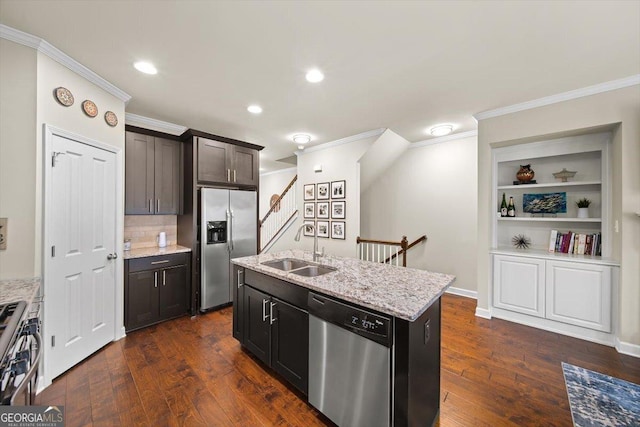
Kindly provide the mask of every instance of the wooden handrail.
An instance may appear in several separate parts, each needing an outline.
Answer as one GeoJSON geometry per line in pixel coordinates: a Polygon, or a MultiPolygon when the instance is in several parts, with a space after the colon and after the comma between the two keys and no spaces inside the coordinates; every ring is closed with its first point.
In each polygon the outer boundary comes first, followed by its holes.
{"type": "MultiPolygon", "coordinates": [[[[358,236],[356,240],[357,244],[363,243],[367,243],[380,244],[394,246],[401,246],[402,248],[402,241],[398,242],[392,241],[377,240],[369,239],[364,239],[358,236]]],[[[406,241],[406,236],[403,236],[403,241],[406,241]]]]}
{"type": "Polygon", "coordinates": [[[297,179],[297,175],[296,174],[288,185],[280,195],[277,200],[274,201],[271,206],[269,210],[262,220],[259,223],[260,228],[262,225],[269,216],[279,205],[281,200],[284,196],[294,184],[295,183],[297,179]]]}
{"type": "MultiPolygon", "coordinates": [[[[425,234],[410,244],[405,247],[400,251],[399,250],[398,254],[394,254],[385,260],[385,263],[389,262],[399,255],[403,255],[406,261],[406,257],[405,255],[408,250],[420,243],[427,240],[427,238],[425,234]]],[[[406,262],[402,265],[406,267],[406,262]]]]}

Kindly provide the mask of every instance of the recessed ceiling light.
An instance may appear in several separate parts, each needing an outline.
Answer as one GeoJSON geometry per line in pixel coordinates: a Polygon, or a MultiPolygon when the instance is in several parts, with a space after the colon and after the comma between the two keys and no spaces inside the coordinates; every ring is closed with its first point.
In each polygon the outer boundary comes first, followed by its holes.
{"type": "Polygon", "coordinates": [[[250,113],[257,114],[263,113],[261,112],[263,111],[262,109],[259,105],[250,105],[247,109],[250,113]]]}
{"type": "Polygon", "coordinates": [[[306,80],[313,83],[321,82],[324,78],[324,75],[320,70],[316,69],[311,69],[313,70],[309,70],[306,74],[306,80]]]}
{"type": "Polygon", "coordinates": [[[293,142],[295,142],[297,144],[305,144],[309,142],[310,142],[311,138],[309,135],[305,134],[297,134],[293,136],[293,142]]]}
{"type": "Polygon", "coordinates": [[[445,125],[440,125],[432,127],[429,131],[431,135],[436,136],[442,136],[450,134],[453,130],[453,125],[449,124],[443,124],[445,125]]]}
{"type": "Polygon", "coordinates": [[[157,74],[157,70],[155,66],[152,64],[148,62],[143,61],[139,61],[135,63],[134,62],[134,67],[139,71],[144,73],[153,75],[157,74]]]}

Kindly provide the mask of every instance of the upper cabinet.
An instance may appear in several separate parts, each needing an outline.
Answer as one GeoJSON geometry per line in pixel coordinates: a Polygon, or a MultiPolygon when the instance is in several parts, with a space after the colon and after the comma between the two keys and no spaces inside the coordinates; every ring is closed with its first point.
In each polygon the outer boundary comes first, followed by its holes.
{"type": "Polygon", "coordinates": [[[198,182],[217,184],[224,184],[254,186],[258,186],[259,156],[258,150],[226,143],[198,136],[197,171],[198,182]]]}
{"type": "Polygon", "coordinates": [[[181,183],[181,142],[127,131],[126,135],[125,158],[125,214],[161,214],[174,215],[180,213],[181,183]]]}

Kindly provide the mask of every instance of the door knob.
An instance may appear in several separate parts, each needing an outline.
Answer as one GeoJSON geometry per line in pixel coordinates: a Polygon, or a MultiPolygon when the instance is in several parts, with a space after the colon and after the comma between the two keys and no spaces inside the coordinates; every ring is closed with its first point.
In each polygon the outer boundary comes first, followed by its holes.
{"type": "Polygon", "coordinates": [[[108,254],[107,257],[108,260],[116,259],[117,257],[117,253],[112,253],[114,254],[108,254]]]}

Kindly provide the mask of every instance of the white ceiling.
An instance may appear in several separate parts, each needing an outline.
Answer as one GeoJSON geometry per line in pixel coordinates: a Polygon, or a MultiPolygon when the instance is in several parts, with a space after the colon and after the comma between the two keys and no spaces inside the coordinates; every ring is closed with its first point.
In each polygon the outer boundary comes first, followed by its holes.
{"type": "Polygon", "coordinates": [[[0,0],[0,22],[44,39],[133,96],[128,112],[262,145],[264,165],[271,169],[279,167],[271,161],[290,156],[297,147],[289,139],[294,132],[311,133],[315,145],[378,128],[389,128],[412,142],[428,139],[425,129],[442,122],[455,123],[457,133],[477,128],[472,114],[629,76],[640,73],[640,1],[357,1],[349,2],[327,1],[56,1],[0,0]],[[134,61],[144,59],[153,62],[160,71],[155,77],[141,74],[131,66],[134,61]],[[321,68],[326,76],[324,82],[312,85],[303,78],[307,69],[321,68]],[[256,117],[246,111],[248,104],[260,104],[265,111],[256,117]]]}

